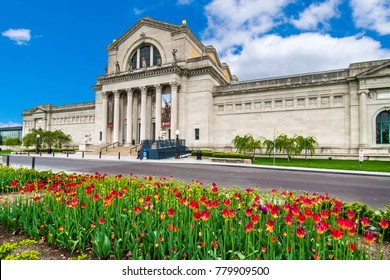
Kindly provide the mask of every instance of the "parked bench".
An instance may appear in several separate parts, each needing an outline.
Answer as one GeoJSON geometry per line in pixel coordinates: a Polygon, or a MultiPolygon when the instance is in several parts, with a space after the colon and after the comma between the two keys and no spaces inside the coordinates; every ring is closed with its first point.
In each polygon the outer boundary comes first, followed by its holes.
{"type": "Polygon", "coordinates": [[[210,158],[210,161],[213,162],[230,163],[237,163],[246,164],[250,164],[252,163],[251,159],[233,158],[210,158]]]}

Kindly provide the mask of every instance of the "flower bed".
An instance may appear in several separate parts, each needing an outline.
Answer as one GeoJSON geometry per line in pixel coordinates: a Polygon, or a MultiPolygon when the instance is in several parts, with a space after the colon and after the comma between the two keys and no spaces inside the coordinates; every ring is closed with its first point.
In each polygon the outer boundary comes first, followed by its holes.
{"type": "MultiPolygon", "coordinates": [[[[370,223],[369,217],[359,217],[355,211],[346,209],[343,203],[326,195],[300,193],[278,190],[266,191],[250,188],[245,190],[219,188],[215,183],[207,187],[196,181],[189,183],[175,181],[170,178],[138,177],[134,175],[110,177],[102,174],[86,175],[67,175],[62,173],[24,182],[13,180],[7,188],[18,190],[21,195],[11,200],[6,198],[1,201],[0,222],[13,229],[21,229],[34,238],[44,238],[51,244],[59,245],[70,251],[84,252],[92,250],[97,258],[104,259],[268,259],[368,259],[367,252],[374,241],[381,245],[389,220],[382,218],[379,223],[380,232],[377,237],[367,229],[370,223]],[[363,242],[359,241],[358,232],[363,235],[363,242]]],[[[379,249],[376,258],[382,258],[379,249]]]]}

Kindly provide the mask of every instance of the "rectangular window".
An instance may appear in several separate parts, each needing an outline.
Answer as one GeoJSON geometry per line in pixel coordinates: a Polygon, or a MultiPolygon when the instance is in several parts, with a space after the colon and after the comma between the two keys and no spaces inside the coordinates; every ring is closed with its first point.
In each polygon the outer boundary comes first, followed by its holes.
{"type": "Polygon", "coordinates": [[[199,128],[195,128],[195,140],[199,140],[199,128]]]}

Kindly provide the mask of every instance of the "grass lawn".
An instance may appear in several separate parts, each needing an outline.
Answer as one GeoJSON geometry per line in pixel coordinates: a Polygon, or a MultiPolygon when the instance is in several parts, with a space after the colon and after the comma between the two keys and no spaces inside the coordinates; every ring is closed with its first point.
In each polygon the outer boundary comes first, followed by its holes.
{"type": "MultiPolygon", "coordinates": [[[[390,172],[390,161],[364,161],[361,169],[360,164],[358,160],[339,160],[331,159],[333,160],[323,159],[316,159],[308,158],[307,160],[303,159],[292,158],[289,162],[286,158],[276,158],[275,165],[278,166],[284,166],[299,167],[312,168],[333,169],[350,170],[382,172],[390,172]]],[[[273,158],[264,157],[260,158],[256,157],[252,164],[263,165],[273,165],[273,158]]]]}
{"type": "Polygon", "coordinates": [[[11,150],[2,150],[1,152],[0,150],[0,154],[11,154],[11,150]]]}

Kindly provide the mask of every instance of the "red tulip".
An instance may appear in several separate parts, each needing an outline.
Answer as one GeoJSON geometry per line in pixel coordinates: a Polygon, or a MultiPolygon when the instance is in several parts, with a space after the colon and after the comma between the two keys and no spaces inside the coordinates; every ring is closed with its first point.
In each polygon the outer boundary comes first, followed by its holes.
{"type": "Polygon", "coordinates": [[[371,231],[366,231],[365,235],[364,235],[366,243],[370,245],[371,244],[376,240],[376,238],[372,233],[371,231]]]}
{"type": "Polygon", "coordinates": [[[334,228],[333,229],[332,228],[330,232],[331,234],[333,239],[335,240],[339,240],[343,237],[343,233],[342,229],[334,228]]]}
{"type": "Polygon", "coordinates": [[[274,222],[270,219],[268,219],[266,225],[266,231],[267,233],[275,231],[274,230],[274,222]]]}
{"type": "Polygon", "coordinates": [[[299,226],[297,229],[297,232],[296,233],[299,238],[304,238],[306,236],[306,232],[303,227],[299,226]]]}
{"type": "Polygon", "coordinates": [[[253,224],[257,224],[259,221],[259,215],[257,214],[252,214],[251,219],[253,223],[253,224]]]}
{"type": "Polygon", "coordinates": [[[210,212],[207,210],[203,210],[201,214],[201,217],[203,221],[207,221],[208,220],[210,216],[210,212]]]}
{"type": "Polygon", "coordinates": [[[189,205],[189,208],[193,210],[194,210],[194,211],[199,209],[199,205],[197,201],[196,200],[192,200],[189,205]]]}
{"type": "Polygon", "coordinates": [[[312,218],[314,223],[317,224],[319,224],[321,222],[321,218],[320,214],[316,213],[314,214],[313,214],[312,218]]]}
{"type": "Polygon", "coordinates": [[[173,208],[169,208],[171,209],[168,209],[167,213],[168,217],[173,217],[175,213],[175,210],[173,208]]]}
{"type": "Polygon", "coordinates": [[[200,220],[201,216],[201,213],[198,211],[194,213],[194,218],[196,221],[200,220]]]}
{"type": "Polygon", "coordinates": [[[253,230],[253,226],[252,222],[248,222],[245,226],[245,228],[246,229],[243,231],[247,233],[252,231],[253,230]]]}
{"type": "Polygon", "coordinates": [[[379,223],[379,224],[382,228],[383,229],[387,229],[389,225],[389,221],[385,219],[381,219],[379,223]]]}
{"type": "Polygon", "coordinates": [[[226,219],[230,217],[230,213],[229,209],[225,208],[221,211],[221,213],[223,218],[226,219]]]}
{"type": "Polygon", "coordinates": [[[322,210],[321,213],[321,218],[324,219],[328,219],[330,215],[330,212],[327,210],[322,210]]]}
{"type": "Polygon", "coordinates": [[[350,210],[348,210],[347,213],[348,218],[352,220],[355,216],[355,215],[354,211],[350,210]]]}
{"type": "Polygon", "coordinates": [[[362,216],[361,221],[363,227],[367,227],[368,226],[370,222],[368,217],[363,217],[362,216]]]}
{"type": "Polygon", "coordinates": [[[137,214],[139,214],[141,211],[141,207],[139,206],[137,206],[134,208],[134,212],[137,214]]]}

